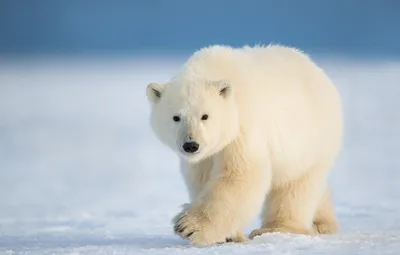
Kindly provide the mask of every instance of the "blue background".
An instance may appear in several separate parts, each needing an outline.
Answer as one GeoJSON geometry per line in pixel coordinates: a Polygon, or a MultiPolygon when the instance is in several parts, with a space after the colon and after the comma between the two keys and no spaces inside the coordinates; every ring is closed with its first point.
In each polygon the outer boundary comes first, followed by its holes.
{"type": "Polygon", "coordinates": [[[262,44],[279,43],[298,47],[308,51],[325,52],[336,54],[370,57],[400,57],[400,1],[394,0],[341,0],[329,1],[319,0],[291,1],[287,0],[277,1],[218,1],[204,0],[200,1],[164,0],[131,1],[41,0],[0,0],[0,54],[145,54],[152,52],[170,54],[182,52],[189,52],[209,44],[229,44],[235,46],[258,43],[262,44]]]}

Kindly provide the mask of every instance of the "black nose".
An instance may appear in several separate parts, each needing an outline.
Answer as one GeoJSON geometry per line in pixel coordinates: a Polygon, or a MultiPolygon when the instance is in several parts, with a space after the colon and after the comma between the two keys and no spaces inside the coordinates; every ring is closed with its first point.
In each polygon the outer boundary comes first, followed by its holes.
{"type": "Polygon", "coordinates": [[[199,147],[199,144],[195,142],[187,142],[182,145],[184,146],[182,146],[184,151],[188,153],[193,153],[197,151],[199,147]]]}

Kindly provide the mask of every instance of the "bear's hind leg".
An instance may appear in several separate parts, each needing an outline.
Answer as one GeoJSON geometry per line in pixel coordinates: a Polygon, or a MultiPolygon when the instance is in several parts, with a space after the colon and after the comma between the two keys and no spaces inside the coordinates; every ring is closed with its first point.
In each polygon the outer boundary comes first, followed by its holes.
{"type": "Polygon", "coordinates": [[[300,178],[277,187],[273,187],[269,193],[266,199],[262,217],[263,219],[262,228],[252,231],[249,237],[252,239],[256,236],[261,235],[264,233],[273,232],[312,235],[314,234],[313,228],[314,216],[326,189],[326,185],[325,174],[321,174],[317,169],[312,169],[317,171],[308,172],[300,178]]]}
{"type": "Polygon", "coordinates": [[[338,224],[335,215],[332,198],[331,192],[327,189],[320,203],[314,218],[313,225],[314,232],[318,234],[333,234],[337,233],[338,229],[338,224]]]}

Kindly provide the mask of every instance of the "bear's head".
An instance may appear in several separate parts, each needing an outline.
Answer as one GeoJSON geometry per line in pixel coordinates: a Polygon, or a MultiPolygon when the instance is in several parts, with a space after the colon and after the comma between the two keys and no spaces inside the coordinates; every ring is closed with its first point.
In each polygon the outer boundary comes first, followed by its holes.
{"type": "Polygon", "coordinates": [[[185,81],[172,81],[166,84],[152,83],[147,86],[146,93],[151,105],[151,111],[150,122],[153,130],[159,140],[177,153],[184,159],[192,163],[195,163],[201,160],[217,153],[233,141],[239,131],[238,114],[233,94],[233,89],[227,81],[223,80],[219,81],[185,81]]]}

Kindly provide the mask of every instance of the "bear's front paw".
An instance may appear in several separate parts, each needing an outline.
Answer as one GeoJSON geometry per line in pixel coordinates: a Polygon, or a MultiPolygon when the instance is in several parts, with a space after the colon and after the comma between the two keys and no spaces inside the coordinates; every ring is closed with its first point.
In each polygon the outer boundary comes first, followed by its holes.
{"type": "Polygon", "coordinates": [[[226,236],[222,235],[219,235],[217,229],[205,215],[201,209],[192,208],[186,205],[182,212],[175,216],[173,220],[174,224],[174,232],[182,238],[189,240],[191,244],[201,246],[222,243],[226,242],[226,236]]]}

